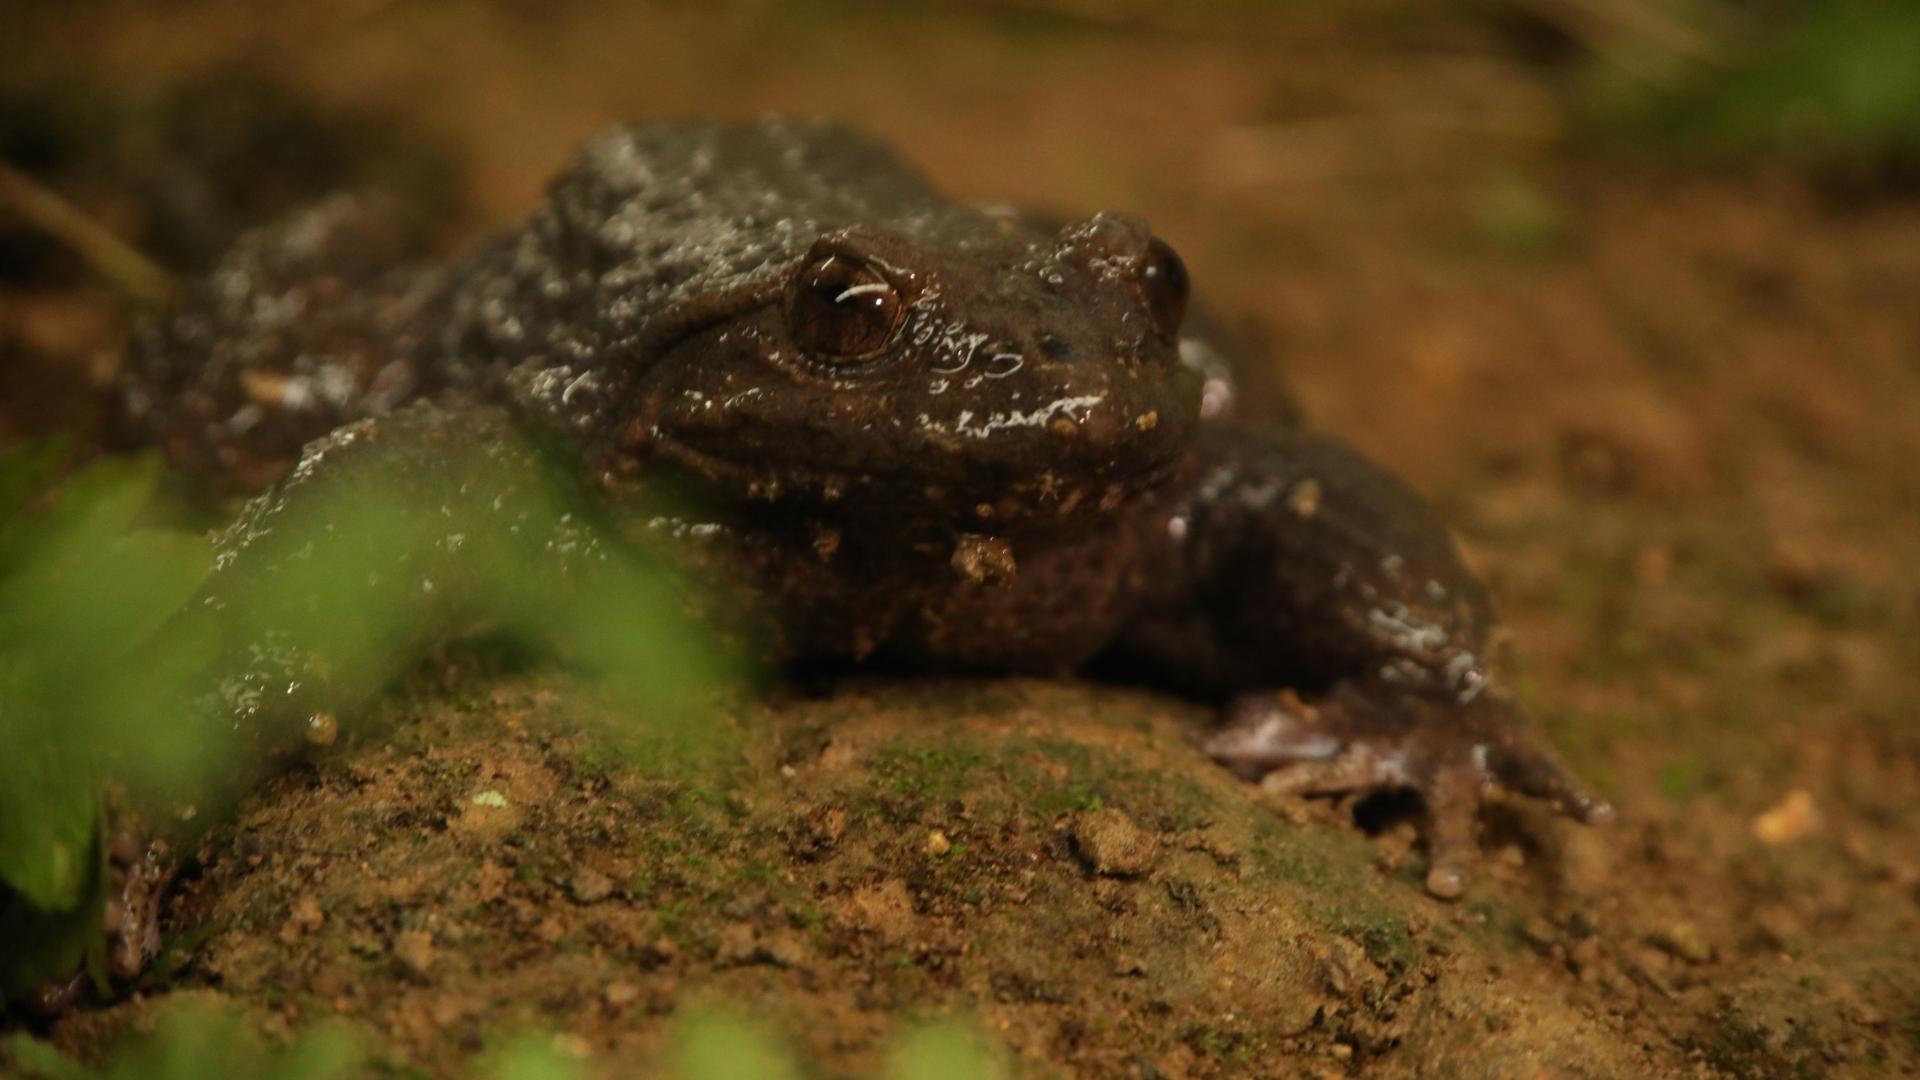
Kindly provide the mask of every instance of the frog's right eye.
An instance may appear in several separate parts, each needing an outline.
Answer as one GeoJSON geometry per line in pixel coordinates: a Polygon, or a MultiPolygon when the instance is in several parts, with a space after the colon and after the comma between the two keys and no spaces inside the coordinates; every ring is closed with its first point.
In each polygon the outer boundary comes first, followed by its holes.
{"type": "Polygon", "coordinates": [[[828,363],[841,363],[869,357],[888,347],[903,319],[906,305],[896,287],[866,261],[843,253],[831,253],[810,260],[789,283],[786,307],[789,330],[798,345],[828,363]]]}
{"type": "Polygon", "coordinates": [[[1155,331],[1167,339],[1177,339],[1188,303],[1190,287],[1187,270],[1183,262],[1170,246],[1155,236],[1149,243],[1147,260],[1140,277],[1140,292],[1155,331]]]}

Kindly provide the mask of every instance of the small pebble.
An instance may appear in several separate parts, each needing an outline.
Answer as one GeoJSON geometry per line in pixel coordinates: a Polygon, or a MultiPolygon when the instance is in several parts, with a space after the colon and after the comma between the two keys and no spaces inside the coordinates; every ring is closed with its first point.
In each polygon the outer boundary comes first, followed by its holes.
{"type": "Polygon", "coordinates": [[[304,734],[305,740],[311,745],[319,747],[331,746],[336,740],[338,735],[338,721],[330,712],[319,712],[309,716],[304,734]]]}
{"type": "Polygon", "coordinates": [[[1548,950],[1559,941],[1560,935],[1558,928],[1544,918],[1536,917],[1527,921],[1520,932],[1527,942],[1543,953],[1548,950]]]}
{"type": "Polygon", "coordinates": [[[1074,815],[1070,829],[1075,849],[1090,869],[1105,876],[1132,877],[1143,875],[1153,868],[1158,854],[1158,841],[1153,835],[1142,830],[1122,811],[1110,807],[1074,815]]]}
{"type": "Polygon", "coordinates": [[[281,928],[279,936],[283,943],[291,944],[299,938],[320,928],[325,922],[325,913],[314,897],[302,895],[290,905],[289,916],[281,928]]]}
{"type": "Polygon", "coordinates": [[[1777,845],[1799,839],[1814,831],[1819,826],[1819,814],[1810,793],[1802,789],[1796,789],[1787,793],[1779,803],[1756,817],[1752,824],[1753,835],[1764,844],[1777,845]]]}
{"type": "Polygon", "coordinates": [[[418,978],[429,977],[434,961],[434,949],[431,935],[423,931],[406,931],[395,936],[391,952],[407,973],[418,978]]]}
{"type": "Polygon", "coordinates": [[[582,904],[593,904],[605,899],[613,892],[613,882],[607,875],[593,869],[584,867],[576,870],[570,879],[569,890],[574,900],[582,904]]]}
{"type": "Polygon", "coordinates": [[[1585,980],[1599,969],[1603,958],[1602,948],[1597,938],[1587,937],[1575,941],[1567,951],[1567,960],[1572,969],[1585,980]]]}
{"type": "Polygon", "coordinates": [[[1692,923],[1682,922],[1672,925],[1652,935],[1651,942],[1664,951],[1692,964],[1705,964],[1713,959],[1713,948],[1701,935],[1692,923]]]}
{"type": "Polygon", "coordinates": [[[948,854],[952,848],[951,842],[942,830],[934,830],[928,835],[925,845],[925,849],[928,854],[936,857],[948,854]]]}

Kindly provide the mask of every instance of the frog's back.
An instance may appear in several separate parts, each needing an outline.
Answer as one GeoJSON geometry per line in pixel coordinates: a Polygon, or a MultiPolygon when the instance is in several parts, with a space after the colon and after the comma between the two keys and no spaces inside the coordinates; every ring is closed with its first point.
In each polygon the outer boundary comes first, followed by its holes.
{"type": "Polygon", "coordinates": [[[983,230],[983,214],[942,198],[884,144],[832,122],[769,118],[745,124],[705,121],[660,122],[612,129],[591,141],[552,185],[548,198],[526,227],[464,271],[454,323],[464,337],[453,352],[559,367],[643,360],[644,343],[663,328],[725,305],[728,296],[776,278],[825,231],[858,225],[879,228],[942,244],[963,243],[983,230]]]}
{"type": "Polygon", "coordinates": [[[448,265],[431,264],[380,204],[342,196],[247,237],[175,309],[136,333],[122,378],[122,413],[129,440],[161,445],[175,463],[231,492],[255,489],[285,470],[305,443],[340,426],[425,398],[458,402],[496,396],[504,373],[517,366],[576,370],[613,363],[638,363],[649,335],[778,274],[824,230],[862,224],[960,244],[981,228],[981,214],[944,200],[881,143],[828,122],[768,119],[744,124],[683,120],[617,128],[594,139],[553,183],[548,196],[525,226],[488,239],[448,265]]]}

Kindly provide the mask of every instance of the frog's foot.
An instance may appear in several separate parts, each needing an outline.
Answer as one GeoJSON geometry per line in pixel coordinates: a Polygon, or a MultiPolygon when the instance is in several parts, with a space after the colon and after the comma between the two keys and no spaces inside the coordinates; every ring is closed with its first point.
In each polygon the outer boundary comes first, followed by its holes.
{"type": "Polygon", "coordinates": [[[1434,896],[1452,899],[1463,893],[1474,849],[1474,827],[1478,809],[1490,793],[1502,787],[1552,803],[1559,811],[1584,823],[1601,824],[1613,819],[1613,807],[1570,775],[1523,722],[1512,704],[1488,694],[1471,705],[1406,693],[1370,694],[1343,686],[1312,705],[1288,691],[1245,696],[1232,705],[1227,723],[1207,740],[1205,750],[1218,761],[1275,794],[1315,796],[1412,789],[1422,795],[1427,815],[1426,839],[1431,863],[1425,886],[1434,896]]]}
{"type": "MultiPolygon", "coordinates": [[[[113,983],[125,984],[139,977],[161,951],[160,908],[177,867],[164,841],[143,842],[137,832],[125,829],[116,831],[108,843],[108,894],[103,913],[105,941],[105,973],[113,983]]],[[[41,1015],[57,1015],[74,1006],[94,983],[90,971],[83,970],[67,977],[47,982],[32,996],[31,1007],[41,1015]]]]}

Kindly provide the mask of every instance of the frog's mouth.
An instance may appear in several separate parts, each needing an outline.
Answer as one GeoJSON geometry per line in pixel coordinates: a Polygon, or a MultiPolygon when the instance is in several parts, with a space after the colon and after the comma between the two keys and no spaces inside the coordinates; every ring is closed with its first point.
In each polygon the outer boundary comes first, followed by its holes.
{"type": "Polygon", "coordinates": [[[963,530],[1045,531],[1070,527],[1118,512],[1165,488],[1186,463],[1188,457],[1176,447],[1123,470],[1110,470],[1092,477],[1067,478],[1062,470],[1047,469],[1023,475],[951,479],[914,473],[821,468],[792,460],[746,460],[714,454],[668,434],[655,432],[646,441],[644,454],[697,482],[706,496],[741,505],[808,507],[910,527],[940,521],[963,530]]]}

